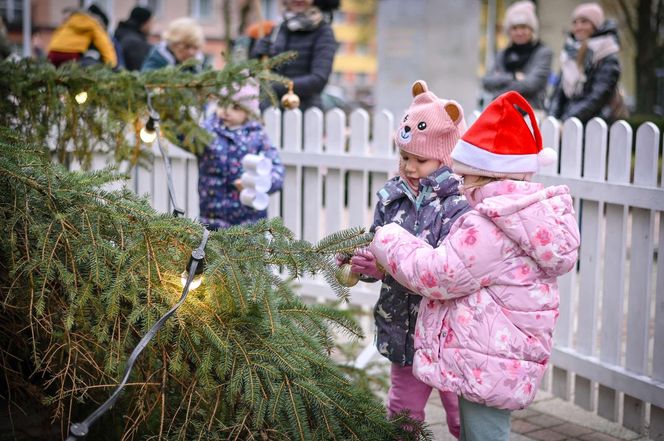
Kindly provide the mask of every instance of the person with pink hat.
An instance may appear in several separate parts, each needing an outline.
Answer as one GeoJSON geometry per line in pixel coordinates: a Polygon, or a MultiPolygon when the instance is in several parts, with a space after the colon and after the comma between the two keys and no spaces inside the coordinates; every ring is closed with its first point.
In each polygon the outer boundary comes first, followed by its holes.
{"type": "Polygon", "coordinates": [[[198,186],[200,215],[199,220],[210,229],[215,230],[232,226],[250,224],[268,216],[266,210],[258,210],[240,203],[240,193],[243,188],[241,178],[243,171],[242,160],[247,155],[261,155],[273,162],[270,174],[271,184],[268,194],[281,190],[284,176],[284,167],[276,147],[270,140],[260,121],[259,98],[259,90],[255,81],[250,77],[243,86],[236,86],[234,90],[222,90],[221,95],[229,99],[230,103],[220,106],[217,111],[206,119],[202,126],[214,137],[198,157],[199,177],[198,186]]]}
{"type": "MultiPolygon", "coordinates": [[[[395,141],[400,153],[399,175],[389,180],[377,193],[377,202],[371,231],[390,222],[395,222],[427,243],[435,246],[445,237],[454,221],[468,209],[468,203],[459,195],[458,180],[451,172],[451,151],[466,128],[462,107],[454,101],[441,99],[428,89],[426,82],[419,80],[412,85],[413,99],[395,135],[395,141]]],[[[392,362],[387,407],[390,417],[406,410],[416,420],[425,421],[424,409],[433,387],[416,379],[412,372],[413,355],[416,344],[415,327],[422,297],[418,293],[404,287],[377,267],[372,254],[360,248],[350,260],[352,271],[362,275],[361,280],[368,282],[382,281],[380,296],[374,310],[376,329],[376,344],[378,352],[392,362]]],[[[441,390],[439,394],[446,413],[448,429],[455,437],[459,436],[458,398],[456,393],[441,390]]]]}
{"type": "Polygon", "coordinates": [[[552,50],[542,43],[538,38],[539,23],[536,15],[534,2],[528,0],[514,2],[506,11],[503,22],[503,26],[510,40],[509,46],[496,54],[494,66],[488,70],[482,81],[483,88],[492,95],[493,99],[505,92],[511,90],[517,91],[525,97],[534,109],[543,112],[545,108],[546,88],[549,75],[551,71],[552,50]]]}
{"type": "Polygon", "coordinates": [[[458,393],[461,424],[460,441],[508,441],[510,432],[510,414],[512,410],[523,409],[533,401],[548,364],[559,303],[557,278],[573,269],[577,260],[580,239],[571,196],[566,186],[545,187],[529,180],[541,165],[553,162],[557,156],[552,149],[544,148],[533,110],[526,100],[516,92],[507,92],[492,102],[460,139],[451,154],[453,171],[463,177],[462,191],[472,208],[454,222],[449,233],[439,245],[433,246],[393,223],[378,229],[369,249],[378,266],[406,288],[423,296],[417,323],[413,373],[419,380],[440,390],[458,393]],[[532,131],[521,112],[527,113],[532,131]]]}
{"type": "Polygon", "coordinates": [[[596,3],[582,3],[575,8],[572,15],[572,29],[566,41],[560,56],[561,71],[558,84],[550,100],[549,114],[563,121],[576,116],[583,124],[594,117],[600,117],[610,122],[626,116],[626,109],[618,86],[621,73],[619,54],[620,48],[617,28],[614,22],[606,19],[602,7],[596,3]]]}

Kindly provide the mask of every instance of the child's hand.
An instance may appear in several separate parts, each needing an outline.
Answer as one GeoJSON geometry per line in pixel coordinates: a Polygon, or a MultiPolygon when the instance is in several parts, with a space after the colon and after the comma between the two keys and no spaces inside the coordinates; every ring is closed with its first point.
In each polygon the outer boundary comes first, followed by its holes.
{"type": "Polygon", "coordinates": [[[378,267],[375,257],[367,248],[357,249],[350,261],[351,265],[351,271],[357,273],[373,278],[381,280],[384,276],[384,272],[378,267]]]}
{"type": "Polygon", "coordinates": [[[237,179],[234,181],[234,185],[237,189],[237,190],[241,192],[244,188],[244,187],[242,183],[241,179],[237,179]]]}
{"type": "Polygon", "coordinates": [[[337,253],[336,255],[335,253],[335,264],[339,267],[349,261],[349,257],[345,254],[341,253],[337,253]]]}

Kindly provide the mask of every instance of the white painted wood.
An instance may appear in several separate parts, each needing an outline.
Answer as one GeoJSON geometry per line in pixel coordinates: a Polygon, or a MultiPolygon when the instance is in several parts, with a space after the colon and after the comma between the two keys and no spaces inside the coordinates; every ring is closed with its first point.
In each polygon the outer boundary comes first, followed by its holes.
{"type": "MultiPolygon", "coordinates": [[[[560,168],[560,175],[564,177],[575,178],[579,178],[581,173],[581,159],[583,127],[576,117],[566,121],[563,126],[563,133],[561,141],[561,149],[559,154],[560,168]]],[[[554,334],[554,341],[558,344],[564,346],[568,346],[572,345],[573,320],[576,309],[574,304],[575,300],[576,275],[576,271],[572,271],[559,278],[560,307],[559,305],[560,314],[554,334]]],[[[543,181],[547,176],[538,176],[539,181],[543,181]]],[[[560,374],[554,373],[554,379],[560,377],[560,374]]],[[[578,203],[575,208],[578,214],[578,203]]]]}
{"type": "MultiPolygon", "coordinates": [[[[560,124],[556,118],[552,117],[546,117],[540,125],[540,130],[542,135],[543,147],[552,148],[558,155],[560,158],[560,124]]],[[[541,167],[538,174],[551,175],[556,175],[558,170],[558,160],[552,164],[546,165],[541,167]]]]}
{"type": "MultiPolygon", "coordinates": [[[[600,244],[602,235],[601,220],[603,209],[603,203],[590,200],[583,200],[580,205],[581,221],[581,246],[579,254],[580,269],[579,274],[578,324],[576,334],[576,346],[580,353],[587,355],[595,355],[597,346],[597,321],[599,297],[600,267],[600,244]]],[[[583,174],[586,178],[603,181],[606,167],[607,127],[605,122],[598,118],[594,118],[586,125],[583,168],[583,174]]],[[[576,404],[587,410],[594,410],[594,386],[590,380],[576,374],[574,399],[576,404]]]]}
{"type": "MultiPolygon", "coordinates": [[[[313,243],[317,242],[322,236],[320,231],[320,222],[322,202],[322,179],[319,167],[303,167],[303,199],[304,203],[302,208],[303,212],[303,239],[313,243]]],[[[304,151],[315,153],[322,153],[323,127],[323,114],[319,108],[312,108],[307,110],[305,114],[304,135],[304,151]]]]}
{"type": "MultiPolygon", "coordinates": [[[[385,110],[374,115],[373,123],[371,151],[371,157],[370,161],[373,162],[375,157],[382,157],[393,158],[395,174],[398,167],[398,156],[393,155],[393,119],[392,115],[389,111],[385,110]]],[[[391,173],[379,172],[372,172],[370,175],[371,184],[369,205],[374,211],[377,201],[377,193],[392,175],[391,173]]]]}
{"type": "MultiPolygon", "coordinates": [[[[629,294],[627,313],[626,368],[640,374],[646,374],[648,367],[650,315],[650,308],[652,296],[653,241],[654,233],[654,211],[634,207],[631,212],[632,218],[632,232],[631,236],[629,294]]],[[[634,184],[657,188],[657,166],[659,150],[659,130],[651,123],[645,123],[637,130],[634,175],[634,184]]],[[[646,403],[630,391],[629,395],[625,394],[623,406],[623,425],[641,434],[646,424],[645,417],[646,403]]]]}
{"type": "MultiPolygon", "coordinates": [[[[599,295],[599,271],[600,241],[602,232],[600,227],[603,208],[603,203],[590,200],[583,200],[581,204],[581,246],[579,254],[580,269],[579,276],[578,321],[578,326],[576,334],[576,346],[580,353],[588,355],[595,355],[596,345],[597,318],[599,295]]],[[[583,176],[603,182],[606,165],[607,129],[605,122],[598,118],[594,118],[587,124],[586,131],[584,169],[583,176]]]]}
{"type": "Polygon", "coordinates": [[[664,213],[659,211],[659,234],[658,238],[659,242],[657,252],[657,277],[655,293],[655,298],[654,345],[653,361],[652,364],[653,368],[652,375],[654,379],[664,382],[664,213]]]}
{"type": "MultiPolygon", "coordinates": [[[[638,209],[632,209],[632,237],[630,263],[629,298],[627,316],[627,331],[626,368],[639,373],[645,373],[647,368],[648,344],[648,330],[650,314],[650,305],[652,281],[652,266],[654,215],[650,210],[638,209]]],[[[653,187],[657,187],[657,164],[659,149],[659,134],[655,125],[646,123],[637,130],[635,160],[634,183],[638,185],[653,187]]]]}
{"type": "MultiPolygon", "coordinates": [[[[284,184],[282,192],[282,217],[284,221],[284,225],[292,231],[297,238],[301,238],[302,195],[301,190],[301,180],[302,168],[298,165],[294,166],[285,164],[285,173],[284,184]]],[[[283,138],[283,148],[284,152],[302,152],[302,115],[299,109],[288,110],[284,113],[283,138]]]]}
{"type": "Polygon", "coordinates": [[[664,383],[654,380],[648,376],[635,373],[617,365],[603,363],[596,357],[579,355],[573,348],[555,347],[552,350],[551,360],[553,365],[561,371],[573,371],[584,377],[602,384],[610,384],[617,390],[626,391],[635,396],[639,397],[645,401],[664,408],[664,383]]]}
{"type": "MultiPolygon", "coordinates": [[[[604,253],[603,287],[599,357],[601,361],[617,365],[621,365],[621,352],[623,340],[623,327],[619,325],[623,321],[625,274],[626,246],[628,209],[627,205],[607,204],[605,211],[606,232],[605,239],[605,250],[611,250],[604,253]]],[[[608,159],[607,181],[629,184],[632,144],[632,129],[626,122],[620,121],[611,126],[608,159]]],[[[613,421],[618,421],[619,417],[620,401],[619,393],[608,385],[599,384],[597,414],[613,421]]]]}
{"type": "MultiPolygon", "coordinates": [[[[282,150],[281,139],[281,112],[279,108],[271,107],[264,111],[263,116],[264,124],[266,132],[272,144],[276,146],[278,150],[282,150]]],[[[281,191],[278,192],[274,193],[270,196],[270,202],[268,208],[268,218],[281,217],[281,191]]]]}
{"type": "MultiPolygon", "coordinates": [[[[341,230],[345,225],[342,216],[344,208],[344,172],[340,168],[327,166],[325,181],[325,212],[326,234],[341,230]]],[[[344,112],[339,109],[333,109],[328,112],[326,116],[326,141],[325,150],[328,155],[342,155],[345,149],[346,141],[346,117],[344,112]]]]}
{"type": "Polygon", "coordinates": [[[186,174],[187,176],[186,181],[187,189],[184,202],[183,200],[186,216],[193,219],[197,219],[199,215],[199,205],[198,182],[198,165],[196,160],[186,160],[186,174]]]}
{"type": "MultiPolygon", "coordinates": [[[[366,172],[352,171],[348,171],[348,187],[347,192],[348,196],[349,226],[353,227],[356,226],[367,227],[369,223],[368,218],[368,178],[366,172]]],[[[369,138],[369,115],[364,109],[357,109],[350,114],[350,132],[349,153],[356,155],[366,156],[368,154],[369,138]]]]}

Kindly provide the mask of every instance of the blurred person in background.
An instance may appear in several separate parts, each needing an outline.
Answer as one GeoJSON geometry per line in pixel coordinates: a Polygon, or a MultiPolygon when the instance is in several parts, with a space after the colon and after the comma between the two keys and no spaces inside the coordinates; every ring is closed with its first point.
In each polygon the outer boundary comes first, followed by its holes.
{"type": "Polygon", "coordinates": [[[2,17],[0,17],[0,60],[6,59],[11,53],[11,46],[8,38],[8,34],[2,17]]]}
{"type": "Polygon", "coordinates": [[[509,46],[497,54],[494,65],[488,72],[482,81],[484,89],[491,94],[491,100],[510,90],[519,92],[531,105],[534,109],[544,115],[547,82],[551,69],[553,51],[539,41],[538,36],[539,23],[535,13],[535,4],[528,0],[515,2],[505,11],[504,27],[509,39],[509,46]]]}
{"type": "Polygon", "coordinates": [[[619,107],[624,107],[618,89],[618,84],[621,72],[619,57],[620,48],[616,25],[613,21],[605,20],[604,11],[598,3],[583,3],[576,7],[572,15],[572,28],[561,53],[561,72],[559,82],[552,96],[549,114],[563,121],[576,116],[583,124],[594,117],[600,117],[610,121],[615,118],[619,107]]]}
{"type": "MultiPolygon", "coordinates": [[[[272,57],[288,51],[295,51],[297,54],[295,59],[277,66],[275,72],[293,81],[294,93],[298,95],[301,102],[300,109],[304,111],[311,107],[322,107],[321,93],[328,82],[337,48],[337,43],[330,24],[325,17],[331,17],[331,11],[327,7],[329,2],[320,1],[319,4],[326,9],[327,15],[318,7],[314,4],[314,0],[284,0],[283,22],[275,26],[271,33],[256,42],[250,54],[252,58],[272,57]]],[[[287,92],[287,88],[281,83],[276,83],[271,86],[279,99],[287,92]]],[[[266,108],[270,103],[266,101],[260,104],[262,109],[266,108]]]]}
{"type": "Polygon", "coordinates": [[[151,45],[148,41],[148,37],[150,33],[153,21],[152,18],[152,13],[149,9],[139,6],[135,6],[132,10],[128,19],[119,23],[117,27],[114,35],[120,45],[120,49],[124,59],[125,68],[132,71],[140,70],[143,63],[151,49],[151,45]]]}
{"type": "Polygon", "coordinates": [[[85,53],[92,48],[98,52],[100,59],[99,61],[114,67],[118,64],[118,58],[111,38],[106,31],[109,22],[108,18],[102,9],[93,4],[84,10],[75,10],[68,15],[63,24],[56,29],[47,49],[47,58],[57,67],[68,61],[81,61],[85,53]]]}
{"type": "Polygon", "coordinates": [[[202,71],[205,59],[201,50],[205,42],[203,30],[196,20],[188,17],[183,17],[171,21],[162,36],[162,41],[153,46],[142,65],[141,71],[149,71],[158,69],[169,66],[176,66],[192,59],[197,61],[187,69],[195,73],[202,71]]]}

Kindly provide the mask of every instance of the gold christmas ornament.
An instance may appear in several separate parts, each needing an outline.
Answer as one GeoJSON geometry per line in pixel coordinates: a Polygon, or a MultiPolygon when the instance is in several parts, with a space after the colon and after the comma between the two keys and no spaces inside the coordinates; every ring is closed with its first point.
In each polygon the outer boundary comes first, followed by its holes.
{"type": "Polygon", "coordinates": [[[351,271],[351,264],[345,263],[340,266],[336,272],[336,278],[338,282],[342,285],[346,287],[351,287],[356,285],[360,279],[360,275],[351,271]]]}
{"type": "Polygon", "coordinates": [[[290,81],[288,87],[288,92],[282,96],[281,101],[281,105],[286,109],[297,109],[300,105],[300,99],[293,91],[293,83],[294,82],[290,81]]]}

